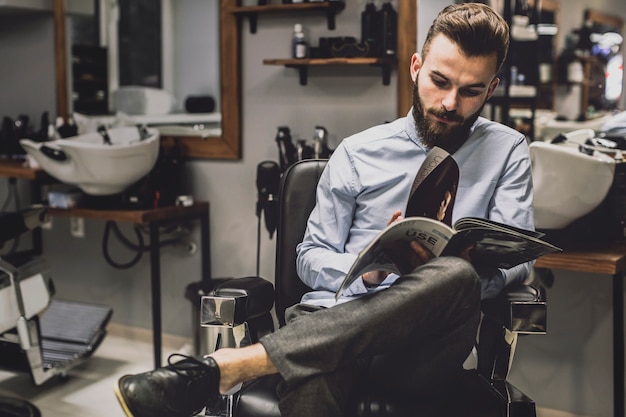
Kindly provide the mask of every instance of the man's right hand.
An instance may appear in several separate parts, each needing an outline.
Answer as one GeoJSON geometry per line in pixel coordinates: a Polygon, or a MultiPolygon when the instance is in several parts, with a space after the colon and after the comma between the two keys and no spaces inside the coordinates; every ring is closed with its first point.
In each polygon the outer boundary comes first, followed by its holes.
{"type": "MultiPolygon", "coordinates": [[[[362,279],[366,287],[373,287],[378,285],[384,281],[389,274],[389,272],[385,271],[371,271],[362,275],[362,279]]],[[[401,210],[396,210],[392,215],[390,219],[387,224],[387,226],[393,223],[402,219],[402,214],[401,210]]]]}

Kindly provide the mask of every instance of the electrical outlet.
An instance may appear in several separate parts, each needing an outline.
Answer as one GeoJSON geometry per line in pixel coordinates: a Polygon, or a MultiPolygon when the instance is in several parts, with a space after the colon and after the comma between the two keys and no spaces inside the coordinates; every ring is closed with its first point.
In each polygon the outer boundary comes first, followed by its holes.
{"type": "Polygon", "coordinates": [[[73,237],[82,238],[86,237],[85,236],[84,218],[76,217],[70,217],[70,232],[73,237]]]}

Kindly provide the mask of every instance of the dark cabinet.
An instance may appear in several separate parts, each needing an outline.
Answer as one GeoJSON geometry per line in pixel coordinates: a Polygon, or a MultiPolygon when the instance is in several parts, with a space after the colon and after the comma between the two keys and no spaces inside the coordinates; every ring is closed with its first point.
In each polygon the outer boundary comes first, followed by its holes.
{"type": "Polygon", "coordinates": [[[72,93],[73,111],[84,114],[92,115],[108,113],[108,90],[107,49],[103,47],[88,45],[72,45],[72,93]]]}
{"type": "Polygon", "coordinates": [[[555,0],[536,1],[514,0],[505,0],[503,15],[511,26],[511,41],[508,56],[499,75],[501,83],[491,101],[492,107],[491,117],[517,129],[533,140],[536,109],[553,109],[556,91],[555,62],[558,4],[555,0]],[[525,5],[524,16],[520,16],[520,4],[525,5]],[[499,109],[499,117],[496,117],[496,108],[499,109]]]}

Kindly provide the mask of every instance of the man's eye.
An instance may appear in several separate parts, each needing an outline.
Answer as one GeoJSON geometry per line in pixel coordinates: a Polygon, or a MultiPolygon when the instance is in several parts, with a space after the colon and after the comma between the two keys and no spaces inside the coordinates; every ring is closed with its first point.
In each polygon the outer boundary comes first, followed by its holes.
{"type": "Polygon", "coordinates": [[[474,97],[479,95],[483,92],[475,90],[474,90],[464,90],[461,94],[467,97],[474,97]]]}
{"type": "Polygon", "coordinates": [[[433,78],[432,81],[436,86],[442,87],[446,85],[448,83],[444,80],[438,79],[433,78]]]}

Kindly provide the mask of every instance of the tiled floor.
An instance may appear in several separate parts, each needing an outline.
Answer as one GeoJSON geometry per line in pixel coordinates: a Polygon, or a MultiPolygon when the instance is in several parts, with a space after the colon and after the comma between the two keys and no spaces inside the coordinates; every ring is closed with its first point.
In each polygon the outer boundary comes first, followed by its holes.
{"type": "MultiPolygon", "coordinates": [[[[95,354],[85,363],[71,370],[67,378],[48,381],[43,386],[34,386],[28,374],[14,374],[0,371],[0,396],[9,396],[27,399],[38,407],[43,417],[72,417],[76,416],[103,417],[123,417],[124,415],[113,393],[113,387],[118,378],[124,374],[142,372],[153,368],[152,346],[149,333],[109,323],[108,334],[95,354]]],[[[164,364],[168,354],[173,352],[190,353],[190,341],[182,338],[164,337],[164,364]]]]}
{"type": "MultiPolygon", "coordinates": [[[[38,407],[43,417],[125,417],[113,393],[113,385],[121,375],[137,373],[151,369],[153,365],[152,349],[150,332],[112,324],[108,324],[109,333],[93,357],[79,367],[73,369],[66,379],[50,381],[41,386],[35,386],[27,374],[14,374],[0,371],[0,396],[9,396],[27,399],[38,407]]],[[[183,338],[173,337],[165,335],[163,340],[164,346],[164,364],[168,354],[174,352],[191,354],[191,341],[183,338]]],[[[553,410],[538,408],[536,417],[585,417],[553,410]]]]}

